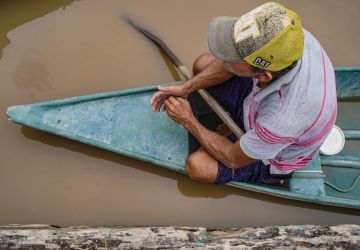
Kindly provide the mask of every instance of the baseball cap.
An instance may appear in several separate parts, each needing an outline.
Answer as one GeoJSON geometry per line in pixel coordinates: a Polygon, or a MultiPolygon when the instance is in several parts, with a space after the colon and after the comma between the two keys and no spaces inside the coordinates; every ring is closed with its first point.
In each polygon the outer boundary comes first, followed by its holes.
{"type": "Polygon", "coordinates": [[[240,17],[233,17],[221,16],[215,17],[210,21],[208,35],[208,45],[211,52],[214,56],[224,61],[236,63],[246,62],[253,66],[271,71],[279,71],[287,67],[302,57],[304,45],[304,34],[302,27],[301,20],[297,14],[278,3],[272,2],[264,4],[245,14],[240,17]]]}

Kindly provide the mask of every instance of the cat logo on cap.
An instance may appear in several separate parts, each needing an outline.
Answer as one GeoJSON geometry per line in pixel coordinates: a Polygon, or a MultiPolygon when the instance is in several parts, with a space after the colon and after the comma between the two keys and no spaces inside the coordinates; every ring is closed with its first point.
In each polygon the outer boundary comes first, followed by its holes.
{"type": "Polygon", "coordinates": [[[256,57],[256,58],[253,62],[254,64],[260,66],[262,68],[267,68],[270,64],[271,66],[271,63],[265,60],[260,57],[256,57]]]}

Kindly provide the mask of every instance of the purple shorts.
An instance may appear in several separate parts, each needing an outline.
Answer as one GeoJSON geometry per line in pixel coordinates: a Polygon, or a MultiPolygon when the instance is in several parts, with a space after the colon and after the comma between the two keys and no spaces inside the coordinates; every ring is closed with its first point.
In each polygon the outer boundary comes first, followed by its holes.
{"type": "MultiPolygon", "coordinates": [[[[250,94],[253,87],[253,79],[250,77],[242,77],[234,76],[222,84],[207,88],[208,91],[229,114],[232,118],[243,131],[245,131],[243,122],[244,118],[243,109],[243,104],[246,97],[250,94]]],[[[243,167],[237,168],[235,169],[225,166],[222,162],[218,161],[218,174],[215,183],[220,184],[226,183],[232,181],[247,181],[261,183],[270,183],[290,178],[291,174],[285,175],[278,175],[270,174],[270,169],[269,165],[265,165],[261,160],[256,160],[255,162],[243,167]]],[[[233,142],[237,141],[237,138],[232,134],[227,138],[233,142]]]]}

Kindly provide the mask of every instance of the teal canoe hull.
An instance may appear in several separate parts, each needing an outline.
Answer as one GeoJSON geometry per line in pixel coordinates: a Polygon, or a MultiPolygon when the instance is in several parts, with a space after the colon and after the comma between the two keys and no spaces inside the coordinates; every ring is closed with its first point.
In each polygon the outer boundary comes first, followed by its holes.
{"type": "MultiPolygon", "coordinates": [[[[124,90],[106,93],[75,97],[32,104],[15,106],[8,108],[7,115],[13,122],[51,133],[144,161],[185,174],[185,161],[189,153],[189,142],[187,130],[170,120],[164,112],[156,113],[152,111],[149,103],[151,97],[156,90],[155,86],[124,90]]],[[[228,184],[237,187],[280,197],[328,205],[360,209],[360,185],[356,185],[352,190],[346,193],[338,192],[325,185],[326,179],[323,167],[327,168],[326,175],[331,177],[334,184],[342,186],[351,186],[351,177],[360,173],[359,153],[355,155],[323,158],[327,165],[321,164],[322,159],[318,156],[303,170],[295,173],[289,182],[289,187],[285,187],[244,182],[232,182],[228,184]],[[337,178],[341,172],[343,180],[337,178]]],[[[360,70],[354,67],[350,72],[347,67],[346,71],[350,78],[354,79],[358,77],[359,86],[351,86],[355,94],[353,97],[344,87],[339,93],[341,98],[356,98],[360,96],[360,70]]],[[[348,138],[357,140],[358,133],[356,129],[347,130],[348,138]]],[[[343,74],[343,70],[339,69],[336,75],[343,74]]],[[[346,85],[344,79],[339,86],[346,85]]],[[[352,79],[351,84],[355,83],[352,79]]]]}

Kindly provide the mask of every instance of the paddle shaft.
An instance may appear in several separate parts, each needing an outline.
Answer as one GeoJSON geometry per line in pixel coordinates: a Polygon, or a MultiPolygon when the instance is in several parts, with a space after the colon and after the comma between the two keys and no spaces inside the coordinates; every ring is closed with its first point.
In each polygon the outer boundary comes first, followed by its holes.
{"type": "MultiPolygon", "coordinates": [[[[192,75],[188,69],[168,47],[163,41],[139,25],[135,23],[128,18],[126,18],[128,23],[131,25],[147,37],[159,48],[164,52],[180,72],[187,80],[191,79],[192,75]]],[[[219,117],[226,125],[231,131],[233,133],[239,138],[245,133],[241,130],[238,126],[216,101],[205,89],[198,89],[197,92],[219,117]]]]}

